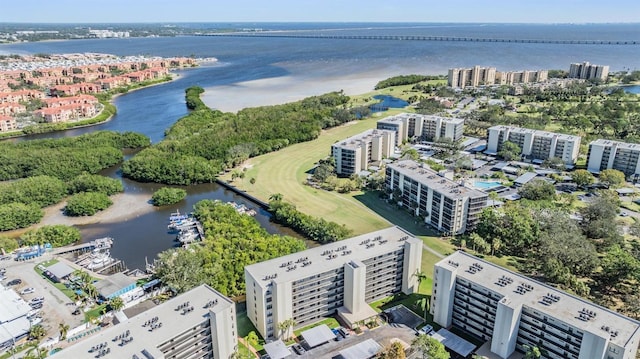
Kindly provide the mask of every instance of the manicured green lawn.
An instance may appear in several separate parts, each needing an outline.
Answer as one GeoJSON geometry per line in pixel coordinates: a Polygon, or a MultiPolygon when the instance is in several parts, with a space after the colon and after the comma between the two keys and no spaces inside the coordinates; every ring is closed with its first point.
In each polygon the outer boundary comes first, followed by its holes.
{"type": "Polygon", "coordinates": [[[238,351],[241,357],[248,357],[246,356],[254,357],[253,353],[249,350],[249,348],[242,343],[240,342],[238,342],[238,351]]]}
{"type": "Polygon", "coordinates": [[[258,341],[258,345],[253,348],[257,351],[263,350],[263,346],[265,343],[259,332],[256,329],[253,324],[249,319],[247,315],[246,311],[236,311],[236,318],[238,333],[238,337],[246,338],[252,331],[256,333],[259,339],[258,341]]]}
{"type": "MultiPolygon", "coordinates": [[[[283,193],[284,201],[295,204],[298,209],[304,213],[347,225],[357,235],[389,227],[390,223],[363,204],[353,198],[358,193],[348,194],[340,194],[313,188],[304,184],[308,174],[318,160],[325,158],[329,155],[331,144],[356,134],[375,127],[376,119],[366,119],[324,131],[318,139],[311,141],[290,146],[282,150],[253,158],[247,161],[247,170],[243,179],[236,179],[232,184],[267,202],[272,193],[283,193]],[[256,181],[252,186],[249,180],[254,177],[256,181]]],[[[232,178],[229,172],[221,178],[228,181],[232,178]]]]}
{"type": "Polygon", "coordinates": [[[103,310],[106,309],[107,305],[106,303],[96,307],[89,311],[85,312],[85,321],[88,322],[92,320],[90,319],[96,318],[103,314],[103,310]]]}

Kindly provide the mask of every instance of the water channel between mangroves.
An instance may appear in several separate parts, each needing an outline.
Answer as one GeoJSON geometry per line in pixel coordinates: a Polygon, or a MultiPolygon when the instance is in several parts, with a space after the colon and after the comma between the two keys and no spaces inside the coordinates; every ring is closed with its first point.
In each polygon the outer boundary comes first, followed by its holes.
{"type": "MultiPolygon", "coordinates": [[[[169,38],[94,39],[65,41],[25,43],[0,45],[0,53],[64,53],[95,52],[130,55],[217,57],[218,63],[176,72],[181,76],[174,81],[132,92],[114,99],[118,112],[110,121],[96,126],[22,138],[15,141],[43,138],[55,138],[80,135],[98,130],[133,131],[147,135],[153,143],[161,142],[165,130],[187,113],[183,92],[188,86],[198,85],[206,89],[203,99],[208,106],[226,111],[235,111],[243,107],[290,102],[304,97],[342,89],[348,94],[358,94],[372,90],[376,82],[391,76],[416,73],[427,74],[446,74],[449,67],[496,66],[500,71],[531,69],[566,69],[571,62],[587,61],[611,66],[612,71],[640,69],[640,46],[606,45],[559,45],[540,43],[519,43],[338,40],[322,39],[187,37],[169,38]]],[[[430,24],[268,24],[260,27],[286,30],[294,27],[323,34],[331,28],[329,34],[364,35],[435,35],[484,38],[637,40],[640,35],[640,27],[634,24],[614,25],[430,24]]],[[[79,226],[85,241],[105,236],[114,237],[113,256],[124,261],[129,268],[144,268],[145,256],[150,261],[160,252],[175,245],[174,236],[166,232],[167,218],[173,211],[189,212],[198,200],[215,199],[244,203],[253,208],[258,207],[237,195],[214,184],[187,186],[188,197],[178,205],[165,208],[149,208],[137,216],[113,223],[105,222],[79,226]]],[[[127,194],[137,194],[146,202],[161,185],[139,183],[122,179],[127,194]]],[[[255,218],[271,233],[295,234],[289,230],[269,222],[267,213],[261,210],[255,218]]],[[[118,165],[102,173],[120,179],[118,165]]]]}
{"type": "MultiPolygon", "coordinates": [[[[77,225],[81,232],[83,243],[97,238],[106,237],[114,237],[114,245],[111,250],[112,256],[123,261],[129,269],[145,269],[145,261],[152,262],[157,254],[167,249],[179,246],[179,242],[175,241],[176,234],[167,232],[168,218],[172,212],[190,213],[197,201],[209,199],[241,203],[257,211],[256,219],[269,233],[302,237],[290,229],[271,222],[269,213],[247,199],[215,183],[184,186],[188,194],[186,198],[178,204],[157,208],[148,203],[153,193],[164,185],[151,183],[141,183],[121,177],[120,164],[100,172],[100,174],[121,180],[126,194],[139,196],[145,203],[139,213],[135,213],[123,220],[113,222],[108,220],[92,224],[77,225]]],[[[100,125],[52,133],[29,136],[16,139],[17,141],[48,138],[57,138],[75,136],[100,130],[133,131],[142,133],[150,137],[153,143],[157,143],[163,138],[165,130],[181,117],[187,114],[184,97],[184,88],[195,84],[189,80],[197,80],[199,72],[206,71],[206,67],[179,71],[178,80],[156,86],[145,88],[117,97],[113,100],[118,112],[110,121],[100,125]]],[[[305,240],[307,246],[315,246],[315,242],[305,240]]]]}

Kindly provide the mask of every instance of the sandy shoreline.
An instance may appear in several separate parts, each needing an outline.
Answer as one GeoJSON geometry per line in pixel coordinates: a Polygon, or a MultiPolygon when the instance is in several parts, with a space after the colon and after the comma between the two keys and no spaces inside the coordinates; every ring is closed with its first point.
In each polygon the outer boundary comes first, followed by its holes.
{"type": "MultiPolygon", "coordinates": [[[[338,70],[326,76],[321,77],[307,72],[310,68],[292,66],[289,76],[263,79],[227,85],[206,88],[202,98],[207,106],[224,111],[236,112],[244,108],[280,104],[296,101],[304,98],[329,92],[342,90],[348,95],[355,95],[373,91],[375,84],[382,79],[395,75],[398,69],[364,69],[356,73],[340,74],[338,70]]],[[[28,228],[4,233],[10,236],[16,236],[31,229],[46,225],[62,224],[67,225],[81,225],[101,223],[112,223],[128,220],[154,211],[155,207],[149,203],[150,196],[132,193],[122,193],[111,197],[114,203],[111,207],[92,216],[84,217],[69,217],[62,214],[67,201],[57,204],[44,209],[45,215],[39,223],[28,228]]],[[[174,74],[173,82],[180,75],[174,74]]],[[[111,102],[120,95],[116,95],[111,100],[111,102]]],[[[162,82],[151,86],[159,85],[167,82],[162,82]]]]}
{"type": "Polygon", "coordinates": [[[38,223],[26,228],[10,231],[2,232],[2,234],[11,237],[16,237],[30,230],[38,228],[47,225],[69,225],[67,226],[94,224],[99,223],[114,223],[129,220],[154,211],[155,207],[149,203],[150,199],[149,195],[130,193],[121,193],[110,197],[114,204],[103,211],[98,212],[93,216],[72,217],[64,215],[63,211],[66,204],[66,200],[54,205],[44,208],[44,218],[38,223]]]}
{"type": "Polygon", "coordinates": [[[373,68],[365,65],[356,72],[340,73],[340,66],[330,72],[319,75],[312,64],[280,64],[288,71],[290,75],[243,82],[222,86],[207,87],[201,97],[206,106],[226,112],[236,112],[244,108],[281,104],[297,101],[310,96],[320,95],[329,92],[342,90],[348,95],[358,95],[372,91],[378,82],[387,78],[401,74],[414,73],[417,69],[387,67],[379,68],[373,68]]]}

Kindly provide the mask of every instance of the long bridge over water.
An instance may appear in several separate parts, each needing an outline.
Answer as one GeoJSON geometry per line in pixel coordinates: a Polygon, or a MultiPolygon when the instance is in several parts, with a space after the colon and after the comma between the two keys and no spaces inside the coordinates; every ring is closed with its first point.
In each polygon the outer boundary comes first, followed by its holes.
{"type": "Polygon", "coordinates": [[[427,36],[395,35],[328,35],[267,33],[263,32],[247,33],[231,32],[229,33],[208,33],[194,34],[198,36],[225,37],[246,37],[287,38],[318,39],[353,40],[372,40],[395,41],[431,41],[454,42],[483,42],[506,43],[556,44],[571,45],[640,45],[640,40],[562,40],[540,39],[515,39],[493,38],[460,37],[444,36],[427,36]]]}

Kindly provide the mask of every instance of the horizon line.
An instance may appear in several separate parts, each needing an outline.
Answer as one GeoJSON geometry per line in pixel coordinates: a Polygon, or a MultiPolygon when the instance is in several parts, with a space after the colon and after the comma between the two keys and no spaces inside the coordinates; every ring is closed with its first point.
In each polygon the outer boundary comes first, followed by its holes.
{"type": "Polygon", "coordinates": [[[43,24],[46,25],[62,25],[67,24],[71,25],[84,24],[165,24],[169,23],[184,24],[195,24],[199,23],[214,24],[218,23],[222,24],[243,23],[275,24],[275,23],[284,24],[379,24],[497,24],[520,25],[578,25],[623,24],[627,25],[638,24],[640,25],[640,21],[632,21],[626,22],[622,21],[608,21],[600,22],[596,21],[584,22],[512,22],[490,21],[470,21],[466,22],[444,21],[428,21],[424,22],[420,21],[262,21],[252,21],[248,20],[238,21],[113,21],[97,22],[93,21],[89,22],[42,22],[20,21],[7,22],[0,20],[5,25],[43,24]]]}

